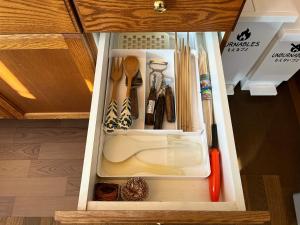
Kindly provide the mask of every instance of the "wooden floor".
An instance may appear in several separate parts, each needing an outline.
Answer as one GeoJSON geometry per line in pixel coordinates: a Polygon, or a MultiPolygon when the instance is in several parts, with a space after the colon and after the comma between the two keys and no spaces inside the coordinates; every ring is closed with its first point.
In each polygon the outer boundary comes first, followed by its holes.
{"type": "Polygon", "coordinates": [[[239,91],[237,90],[235,95],[229,97],[229,101],[233,127],[238,157],[240,161],[242,175],[279,175],[283,192],[285,206],[287,214],[287,225],[297,225],[293,202],[292,195],[300,191],[300,73],[287,83],[283,83],[278,89],[278,95],[275,97],[250,97],[248,92],[239,91]]]}
{"type": "MultiPolygon", "coordinates": [[[[52,225],[52,216],[55,210],[71,210],[76,208],[82,164],[83,154],[87,128],[87,121],[8,121],[0,120],[0,217],[13,216],[21,216],[21,218],[6,218],[0,219],[0,224],[11,225],[52,225]]],[[[248,92],[243,92],[236,88],[236,95],[229,97],[229,101],[238,155],[241,167],[241,173],[246,176],[277,175],[281,181],[280,185],[283,191],[284,209],[287,215],[285,224],[296,225],[296,221],[292,199],[292,194],[300,191],[300,92],[300,81],[299,76],[292,80],[289,84],[285,83],[278,88],[278,97],[250,97],[248,92]]],[[[249,193],[250,198],[256,202],[255,195],[249,193]]]]}
{"type": "Polygon", "coordinates": [[[58,209],[64,209],[71,210],[76,209],[78,197],[87,128],[87,121],[82,120],[74,121],[70,121],[66,120],[62,121],[10,121],[0,120],[0,216],[53,216],[54,211],[58,209]]]}

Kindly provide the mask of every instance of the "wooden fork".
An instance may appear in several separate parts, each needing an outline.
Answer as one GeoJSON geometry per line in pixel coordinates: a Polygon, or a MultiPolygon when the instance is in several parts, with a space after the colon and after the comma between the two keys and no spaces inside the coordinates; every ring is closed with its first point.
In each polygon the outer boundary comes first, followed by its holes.
{"type": "Polygon", "coordinates": [[[107,111],[104,124],[104,129],[107,133],[111,133],[117,128],[118,124],[118,118],[117,111],[118,105],[116,99],[118,87],[118,85],[122,77],[123,73],[123,59],[117,58],[112,58],[112,66],[111,73],[110,77],[112,81],[112,94],[110,103],[107,109],[107,111]]]}

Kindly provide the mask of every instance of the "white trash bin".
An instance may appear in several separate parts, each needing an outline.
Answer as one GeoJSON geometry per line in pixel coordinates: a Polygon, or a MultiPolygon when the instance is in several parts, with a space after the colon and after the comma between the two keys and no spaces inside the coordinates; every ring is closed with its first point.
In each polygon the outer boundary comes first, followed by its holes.
{"type": "MultiPolygon", "coordinates": [[[[262,56],[261,56],[256,64],[249,73],[247,77],[241,82],[241,86],[242,90],[250,90],[250,95],[276,95],[277,93],[276,87],[281,83],[290,79],[300,68],[300,17],[296,23],[290,24],[284,24],[281,29],[278,33],[274,38],[262,56]]],[[[300,0],[295,0],[295,2],[300,14],[300,0]]]]}
{"type": "Polygon", "coordinates": [[[256,62],[268,45],[284,23],[289,22],[294,22],[297,20],[298,14],[294,7],[293,2],[290,0],[281,1],[283,0],[247,0],[239,20],[235,29],[230,35],[222,54],[222,59],[227,90],[227,94],[234,94],[233,89],[240,81],[244,79],[256,62]]]}

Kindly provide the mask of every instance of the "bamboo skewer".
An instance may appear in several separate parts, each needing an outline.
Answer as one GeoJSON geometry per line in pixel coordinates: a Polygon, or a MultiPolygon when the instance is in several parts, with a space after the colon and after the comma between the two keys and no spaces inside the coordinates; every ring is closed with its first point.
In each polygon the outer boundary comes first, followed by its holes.
{"type": "Polygon", "coordinates": [[[176,109],[177,121],[177,125],[178,129],[181,129],[181,121],[180,106],[181,102],[180,101],[180,71],[179,56],[178,41],[177,32],[175,32],[175,54],[176,72],[176,96],[177,94],[176,101],[176,109]]]}
{"type": "Polygon", "coordinates": [[[182,106],[181,110],[182,116],[182,128],[185,132],[186,130],[186,85],[185,87],[186,79],[186,48],[184,44],[184,39],[182,39],[181,48],[182,50],[181,55],[182,69],[181,67],[182,75],[182,95],[182,106]]]}
{"type": "Polygon", "coordinates": [[[191,72],[191,68],[190,70],[191,65],[190,54],[191,56],[189,37],[189,33],[187,33],[187,68],[187,81],[186,79],[187,85],[187,109],[187,131],[192,131],[192,126],[191,121],[192,117],[191,112],[191,107],[193,107],[191,104],[191,76],[192,78],[191,72]]]}
{"type": "Polygon", "coordinates": [[[176,84],[177,97],[176,101],[177,107],[177,111],[178,129],[182,129],[184,131],[192,131],[193,126],[192,121],[192,99],[191,101],[192,96],[192,92],[191,88],[192,86],[191,63],[191,52],[189,38],[189,33],[187,33],[187,37],[186,44],[183,38],[178,40],[177,33],[175,33],[175,46],[176,54],[175,52],[176,72],[176,80],[177,86],[176,84]]]}
{"type": "Polygon", "coordinates": [[[185,131],[188,131],[188,113],[189,109],[187,108],[190,108],[190,105],[188,105],[188,75],[189,77],[188,70],[189,61],[188,58],[188,47],[186,44],[185,49],[185,79],[184,83],[185,87],[184,90],[185,94],[184,107],[185,105],[184,109],[186,110],[184,110],[185,114],[184,112],[185,120],[185,131]]]}
{"type": "Polygon", "coordinates": [[[207,93],[203,93],[203,89],[202,91],[201,89],[202,95],[203,115],[206,128],[208,144],[210,147],[212,143],[212,134],[211,130],[213,122],[213,112],[211,87],[210,80],[207,63],[207,55],[206,51],[202,48],[200,53],[199,62],[199,70],[200,74],[201,86],[202,90],[206,85],[207,91],[207,93]]]}

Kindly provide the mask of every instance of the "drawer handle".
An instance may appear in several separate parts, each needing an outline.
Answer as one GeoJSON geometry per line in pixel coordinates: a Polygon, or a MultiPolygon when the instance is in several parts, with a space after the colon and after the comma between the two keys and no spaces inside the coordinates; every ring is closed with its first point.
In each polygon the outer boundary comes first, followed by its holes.
{"type": "Polygon", "coordinates": [[[164,1],[162,0],[155,0],[154,3],[154,10],[157,12],[162,13],[166,11],[167,9],[164,1]]]}

